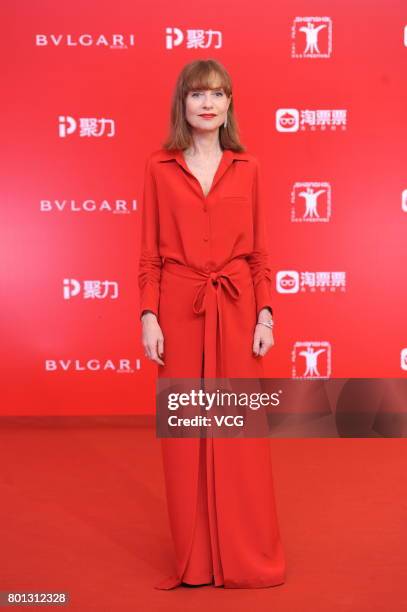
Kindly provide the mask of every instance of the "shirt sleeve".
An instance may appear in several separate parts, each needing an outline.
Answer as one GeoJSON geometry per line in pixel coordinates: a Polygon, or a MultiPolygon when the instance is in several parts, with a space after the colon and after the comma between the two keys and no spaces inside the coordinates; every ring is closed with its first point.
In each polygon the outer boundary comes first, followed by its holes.
{"type": "Polygon", "coordinates": [[[159,252],[159,221],[157,195],[155,179],[152,169],[151,156],[146,160],[145,169],[141,218],[141,242],[139,262],[138,279],[140,298],[140,318],[145,310],[152,311],[158,318],[158,312],[160,289],[161,268],[162,264],[161,258],[159,252]]]}
{"type": "Polygon", "coordinates": [[[271,277],[271,273],[268,248],[267,249],[266,230],[267,219],[263,192],[262,187],[262,173],[256,158],[256,164],[253,185],[253,217],[254,247],[253,251],[247,258],[251,271],[253,280],[256,302],[257,316],[263,308],[269,308],[272,314],[271,277]]]}

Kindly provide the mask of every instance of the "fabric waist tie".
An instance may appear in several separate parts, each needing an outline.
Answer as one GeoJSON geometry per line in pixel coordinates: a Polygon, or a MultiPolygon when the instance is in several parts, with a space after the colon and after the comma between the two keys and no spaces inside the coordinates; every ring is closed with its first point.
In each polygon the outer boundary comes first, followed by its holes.
{"type": "MultiPolygon", "coordinates": [[[[225,376],[224,359],[224,346],[223,337],[225,332],[224,328],[225,304],[226,295],[233,300],[239,299],[241,292],[241,282],[244,275],[250,272],[247,260],[243,257],[237,257],[230,260],[222,267],[215,271],[207,272],[165,258],[163,267],[170,272],[189,279],[197,284],[197,289],[192,306],[193,312],[197,315],[204,315],[204,378],[215,378],[225,376]],[[220,356],[217,355],[217,343],[219,337],[220,356]]],[[[233,331],[238,334],[238,329],[233,331]]]]}

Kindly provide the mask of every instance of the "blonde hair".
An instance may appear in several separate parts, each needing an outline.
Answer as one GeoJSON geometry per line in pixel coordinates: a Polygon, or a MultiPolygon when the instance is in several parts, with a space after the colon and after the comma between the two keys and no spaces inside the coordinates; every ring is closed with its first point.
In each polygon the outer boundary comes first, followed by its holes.
{"type": "MultiPolygon", "coordinates": [[[[212,84],[219,80],[217,89],[222,87],[229,98],[232,93],[232,83],[230,75],[221,63],[213,59],[206,60],[195,60],[185,65],[178,77],[172,101],[170,120],[170,128],[168,137],[162,146],[168,150],[189,148],[193,143],[191,129],[185,118],[185,99],[189,91],[203,89],[214,89],[212,84]]],[[[245,149],[240,141],[237,123],[234,113],[234,102],[232,95],[227,114],[227,127],[219,126],[219,140],[222,148],[244,153],[245,149]]]]}

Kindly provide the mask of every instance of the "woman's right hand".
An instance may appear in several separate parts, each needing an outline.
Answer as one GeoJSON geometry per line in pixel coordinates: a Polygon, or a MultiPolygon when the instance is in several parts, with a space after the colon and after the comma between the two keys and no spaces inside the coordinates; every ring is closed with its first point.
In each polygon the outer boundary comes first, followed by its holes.
{"type": "Polygon", "coordinates": [[[161,358],[163,356],[164,348],[164,337],[156,316],[153,312],[146,312],[141,316],[142,326],[142,343],[145,348],[145,356],[161,365],[165,365],[161,358]]]}

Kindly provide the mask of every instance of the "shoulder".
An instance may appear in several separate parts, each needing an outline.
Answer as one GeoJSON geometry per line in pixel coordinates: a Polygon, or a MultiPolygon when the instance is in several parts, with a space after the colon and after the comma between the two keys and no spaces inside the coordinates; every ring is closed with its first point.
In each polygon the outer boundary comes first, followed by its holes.
{"type": "Polygon", "coordinates": [[[256,156],[251,152],[247,150],[246,150],[242,152],[240,152],[232,151],[233,155],[237,157],[237,158],[246,159],[249,161],[254,162],[257,160],[256,156]]]}
{"type": "Polygon", "coordinates": [[[246,162],[248,162],[249,166],[254,169],[257,169],[259,165],[258,157],[249,151],[239,152],[231,151],[231,153],[233,157],[233,159],[242,160],[246,162]]]}
{"type": "Polygon", "coordinates": [[[162,161],[166,161],[174,158],[177,150],[170,151],[164,148],[159,148],[149,153],[146,158],[146,162],[150,164],[154,164],[162,161]]]}
{"type": "Polygon", "coordinates": [[[160,162],[165,162],[176,158],[176,151],[170,151],[164,148],[160,148],[152,151],[145,157],[144,162],[145,173],[150,174],[156,176],[157,171],[164,165],[160,162]]]}
{"type": "Polygon", "coordinates": [[[259,175],[261,175],[261,166],[259,162],[258,157],[249,151],[243,152],[233,152],[233,159],[244,160],[244,163],[239,161],[239,167],[243,169],[244,165],[244,173],[248,172],[249,176],[250,176],[252,181],[255,182],[258,180],[259,175]]]}

